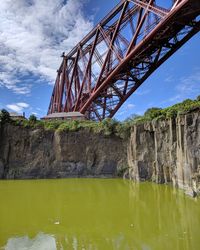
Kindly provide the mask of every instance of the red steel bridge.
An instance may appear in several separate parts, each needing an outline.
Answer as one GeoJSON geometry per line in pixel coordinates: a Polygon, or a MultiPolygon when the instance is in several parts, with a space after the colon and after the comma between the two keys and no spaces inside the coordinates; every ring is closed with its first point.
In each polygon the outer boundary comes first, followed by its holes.
{"type": "Polygon", "coordinates": [[[49,107],[48,114],[56,112],[69,112],[78,111],[86,115],[88,119],[100,121],[105,118],[112,118],[118,110],[123,104],[152,73],[184,44],[200,30],[200,0],[164,0],[160,1],[154,0],[122,0],[87,36],[66,55],[63,52],[63,59],[58,72],[49,107]],[[170,9],[160,5],[160,2],[170,5],[170,9]]]}

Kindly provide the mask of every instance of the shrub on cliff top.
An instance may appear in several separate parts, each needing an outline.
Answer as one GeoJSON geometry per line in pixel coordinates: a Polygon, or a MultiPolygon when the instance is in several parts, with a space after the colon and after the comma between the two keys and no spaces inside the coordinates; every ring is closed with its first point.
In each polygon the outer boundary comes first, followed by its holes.
{"type": "Polygon", "coordinates": [[[65,132],[74,132],[84,129],[82,130],[86,130],[96,133],[94,134],[99,134],[101,133],[108,136],[113,134],[117,135],[121,137],[125,137],[126,132],[123,130],[125,130],[129,127],[124,124],[117,121],[118,120],[108,118],[100,122],[90,121],[79,121],[75,120],[71,121],[67,121],[61,122],[59,126],[55,129],[60,132],[64,131],[65,132]]]}
{"type": "Polygon", "coordinates": [[[107,118],[106,120],[105,118],[102,122],[103,127],[103,131],[105,135],[110,135],[115,133],[116,131],[116,130],[118,123],[115,119],[107,118]]]}
{"type": "Polygon", "coordinates": [[[131,122],[129,121],[125,121],[127,122],[121,122],[117,124],[115,134],[121,138],[124,139],[128,138],[130,136],[131,122]]]}
{"type": "Polygon", "coordinates": [[[31,116],[30,114],[29,121],[32,122],[36,122],[37,121],[37,117],[33,114],[31,116]]]}
{"type": "Polygon", "coordinates": [[[56,121],[42,121],[41,123],[41,127],[44,127],[45,130],[55,130],[59,128],[59,127],[62,123],[62,121],[58,121],[54,120],[56,121]]]}
{"type": "Polygon", "coordinates": [[[79,121],[75,120],[71,121],[69,121],[61,123],[57,129],[60,133],[62,131],[68,132],[70,131],[73,132],[77,131],[81,128],[80,127],[79,121]]]}
{"type": "Polygon", "coordinates": [[[162,113],[162,109],[161,108],[153,107],[154,108],[150,108],[145,112],[144,116],[152,120],[153,119],[161,115],[162,113]]]}
{"type": "Polygon", "coordinates": [[[3,123],[8,122],[12,119],[10,119],[10,115],[8,111],[4,109],[3,108],[0,112],[0,122],[3,123]]]}
{"type": "Polygon", "coordinates": [[[189,112],[197,108],[200,108],[200,96],[195,100],[187,99],[182,102],[183,103],[178,103],[170,107],[164,108],[165,109],[157,108],[151,108],[147,110],[143,116],[139,116],[133,117],[134,118],[129,120],[129,121],[132,125],[134,124],[138,124],[143,123],[154,120],[154,119],[158,120],[163,119],[176,118],[178,114],[189,112]]]}
{"type": "MultiPolygon", "coordinates": [[[[75,120],[69,121],[59,121],[55,120],[51,121],[41,121],[35,120],[35,117],[33,117],[28,120],[12,121],[12,123],[18,126],[33,128],[41,128],[47,130],[51,130],[55,131],[55,130],[68,132],[72,131],[73,132],[81,130],[86,130],[90,131],[94,133],[108,135],[116,135],[122,138],[127,138],[130,134],[130,130],[133,125],[141,124],[155,120],[174,118],[179,114],[186,112],[189,112],[197,108],[200,108],[200,101],[197,96],[197,100],[192,100],[188,99],[180,103],[174,105],[170,107],[162,109],[160,108],[151,108],[147,110],[143,116],[133,115],[129,118],[122,122],[116,121],[118,120],[108,118],[100,122],[90,121],[91,120],[79,121],[75,120]]],[[[9,113],[4,109],[0,114],[0,120],[6,121],[10,121],[9,113]]]]}

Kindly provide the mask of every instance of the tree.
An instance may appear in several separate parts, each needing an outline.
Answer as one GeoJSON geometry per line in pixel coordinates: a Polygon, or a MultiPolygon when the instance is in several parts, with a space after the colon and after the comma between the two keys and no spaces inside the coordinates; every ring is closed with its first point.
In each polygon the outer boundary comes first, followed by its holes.
{"type": "Polygon", "coordinates": [[[30,114],[29,121],[34,122],[38,121],[37,120],[37,118],[33,113],[31,116],[30,114]]]}
{"type": "Polygon", "coordinates": [[[162,113],[162,109],[161,108],[153,107],[154,108],[150,108],[145,112],[144,116],[149,117],[151,119],[153,119],[161,115],[162,113]]]}
{"type": "Polygon", "coordinates": [[[198,96],[197,96],[196,100],[199,101],[200,101],[200,95],[198,96]]]}
{"type": "Polygon", "coordinates": [[[12,119],[10,119],[10,115],[8,111],[4,109],[3,108],[0,112],[0,121],[3,123],[8,122],[12,119]]]}
{"type": "Polygon", "coordinates": [[[186,105],[184,106],[190,105],[194,103],[194,101],[190,99],[185,99],[182,103],[182,105],[186,105]]]}

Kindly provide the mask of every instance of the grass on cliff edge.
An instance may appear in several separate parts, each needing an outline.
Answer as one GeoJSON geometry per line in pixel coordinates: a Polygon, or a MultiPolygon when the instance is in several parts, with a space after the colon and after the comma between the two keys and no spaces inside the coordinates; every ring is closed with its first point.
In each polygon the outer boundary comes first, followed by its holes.
{"type": "Polygon", "coordinates": [[[12,121],[9,116],[9,113],[5,110],[0,111],[0,124],[8,123],[8,122],[18,126],[21,126],[29,128],[41,128],[47,130],[51,130],[55,131],[56,130],[60,132],[73,132],[85,129],[92,132],[97,134],[101,133],[105,135],[116,135],[122,138],[126,138],[130,132],[130,128],[134,125],[140,124],[154,120],[162,120],[172,118],[176,118],[178,114],[182,114],[193,111],[200,108],[200,96],[195,100],[188,99],[180,103],[178,103],[170,107],[164,109],[158,108],[151,108],[147,110],[143,116],[133,115],[129,118],[124,121],[125,122],[120,122],[114,119],[106,119],[100,122],[88,121],[79,121],[75,120],[71,121],[43,121],[39,120],[33,115],[30,116],[29,120],[22,120],[12,121]]]}

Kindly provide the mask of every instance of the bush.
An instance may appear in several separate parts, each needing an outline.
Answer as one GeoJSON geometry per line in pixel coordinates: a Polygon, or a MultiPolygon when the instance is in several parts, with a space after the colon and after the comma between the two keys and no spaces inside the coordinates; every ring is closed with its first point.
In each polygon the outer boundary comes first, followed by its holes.
{"type": "MultiPolygon", "coordinates": [[[[189,112],[195,109],[200,108],[200,95],[196,100],[192,100],[188,99],[180,103],[174,105],[170,107],[162,109],[155,107],[148,109],[143,116],[133,115],[128,118],[123,122],[118,122],[117,120],[108,118],[100,122],[93,121],[89,120],[81,121],[77,120],[63,121],[58,121],[54,120],[50,121],[38,121],[35,115],[30,116],[29,120],[12,121],[13,124],[20,126],[32,128],[41,128],[47,130],[51,130],[55,131],[55,130],[68,132],[72,131],[73,132],[78,131],[83,129],[83,130],[99,134],[110,135],[116,135],[124,139],[129,137],[131,128],[134,125],[141,124],[155,120],[174,118],[179,114],[186,112],[189,112]]],[[[0,119],[3,121],[10,121],[10,117],[8,112],[6,110],[2,110],[0,114],[0,119]]]]}
{"type": "Polygon", "coordinates": [[[57,130],[61,132],[62,131],[68,132],[69,131],[74,132],[79,130],[80,128],[80,126],[79,121],[75,120],[70,121],[64,122],[60,124],[57,130]]]}
{"type": "Polygon", "coordinates": [[[151,108],[147,110],[143,116],[134,116],[131,120],[129,117],[128,121],[130,121],[132,125],[137,124],[143,123],[154,120],[154,119],[158,120],[163,119],[176,118],[178,114],[189,112],[197,108],[200,108],[200,96],[195,100],[187,99],[182,102],[183,103],[178,103],[170,107],[164,109],[158,108],[151,108]]]}
{"type": "Polygon", "coordinates": [[[102,121],[103,129],[105,135],[110,135],[115,133],[116,131],[116,130],[118,123],[115,119],[108,118],[106,119],[105,119],[102,121]]]}
{"type": "Polygon", "coordinates": [[[3,108],[0,112],[0,121],[3,123],[9,122],[11,120],[10,115],[8,111],[4,109],[3,108]]]}
{"type": "Polygon", "coordinates": [[[126,121],[128,122],[118,123],[117,127],[116,125],[116,130],[115,134],[121,138],[124,139],[128,138],[130,136],[131,126],[131,121],[126,121]]]}
{"type": "Polygon", "coordinates": [[[31,116],[30,114],[29,121],[32,122],[36,122],[37,121],[37,117],[33,114],[31,116]]]}
{"type": "Polygon", "coordinates": [[[175,106],[171,106],[173,107],[167,108],[164,110],[163,111],[163,115],[167,118],[175,118],[177,116],[178,112],[179,109],[175,106]]]}
{"type": "Polygon", "coordinates": [[[60,125],[62,122],[63,121],[59,121],[55,120],[56,121],[41,121],[40,124],[42,125],[39,125],[44,127],[44,129],[49,130],[54,130],[58,129],[60,125]]]}
{"type": "Polygon", "coordinates": [[[145,112],[144,116],[145,116],[151,119],[152,120],[157,117],[161,115],[162,113],[162,109],[160,108],[154,107],[149,109],[145,112]]]}

